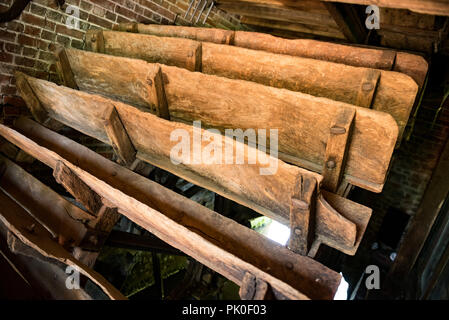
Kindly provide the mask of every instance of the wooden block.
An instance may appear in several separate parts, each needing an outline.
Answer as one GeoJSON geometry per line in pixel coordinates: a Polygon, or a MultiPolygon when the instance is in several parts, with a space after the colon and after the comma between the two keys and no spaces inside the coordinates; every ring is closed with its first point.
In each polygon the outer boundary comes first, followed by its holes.
{"type": "Polygon", "coordinates": [[[156,115],[164,119],[170,120],[170,117],[167,100],[166,96],[164,86],[162,71],[160,65],[158,67],[150,71],[147,77],[147,82],[150,87],[150,99],[152,103],[152,108],[156,115]]]}
{"type": "Polygon", "coordinates": [[[67,190],[70,193],[88,210],[97,217],[99,211],[102,206],[102,201],[100,196],[96,193],[86,184],[81,180],[66,166],[60,161],[58,161],[53,171],[53,175],[58,183],[63,185],[67,190]]]}
{"type": "Polygon", "coordinates": [[[288,245],[289,249],[296,253],[307,255],[315,236],[315,223],[316,217],[315,212],[315,208],[317,188],[317,183],[314,178],[300,175],[297,178],[291,199],[290,210],[290,224],[291,232],[288,245]]]}
{"type": "Polygon", "coordinates": [[[363,107],[370,108],[372,107],[373,99],[379,80],[381,73],[379,70],[371,69],[367,69],[363,80],[360,85],[355,104],[363,107]]]}
{"type": "Polygon", "coordinates": [[[187,69],[191,71],[195,71],[200,72],[202,71],[202,44],[201,42],[197,42],[194,47],[193,49],[192,49],[187,53],[186,68],[187,69]]]}
{"type": "Polygon", "coordinates": [[[347,153],[350,143],[350,137],[352,130],[355,114],[355,110],[346,109],[339,113],[330,129],[330,132],[326,148],[325,160],[323,170],[323,187],[328,190],[335,192],[340,184],[341,178],[345,168],[347,153]]]}
{"type": "Polygon", "coordinates": [[[135,160],[136,151],[116,110],[114,106],[111,106],[105,110],[103,118],[104,120],[104,127],[108,137],[109,137],[110,143],[121,161],[127,166],[131,166],[135,160]]]}
{"type": "Polygon", "coordinates": [[[271,297],[269,285],[264,281],[255,277],[255,276],[248,272],[247,272],[243,279],[242,285],[240,286],[239,293],[241,300],[265,300],[271,297]]]}
{"type": "Polygon", "coordinates": [[[65,86],[78,90],[78,87],[73,74],[65,49],[63,47],[58,49],[55,53],[56,61],[56,65],[58,73],[63,82],[65,86]]]}
{"type": "Polygon", "coordinates": [[[105,42],[103,32],[102,30],[88,30],[86,33],[86,44],[87,48],[95,52],[101,53],[105,53],[105,42]]]}
{"type": "Polygon", "coordinates": [[[21,96],[24,100],[30,110],[31,113],[35,119],[44,125],[48,118],[48,113],[41,104],[29,84],[24,74],[20,72],[15,72],[16,81],[16,85],[21,96]]]}

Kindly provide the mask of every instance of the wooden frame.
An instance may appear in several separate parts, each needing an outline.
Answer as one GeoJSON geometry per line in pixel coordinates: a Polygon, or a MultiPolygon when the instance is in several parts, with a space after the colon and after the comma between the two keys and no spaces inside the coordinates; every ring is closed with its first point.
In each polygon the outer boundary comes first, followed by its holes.
{"type": "MultiPolygon", "coordinates": [[[[340,280],[340,276],[311,259],[291,252],[257,233],[196,203],[158,185],[116,164],[73,142],[68,147],[65,141],[60,142],[59,135],[27,120],[21,120],[20,127],[35,127],[47,135],[41,134],[41,138],[49,138],[46,144],[55,144],[55,149],[64,154],[80,160],[78,165],[89,166],[91,171],[100,175],[96,177],[65,159],[55,152],[41,146],[13,129],[0,125],[0,134],[9,141],[52,168],[61,165],[68,168],[89,187],[112,205],[118,208],[119,212],[173,246],[179,249],[238,284],[241,285],[247,272],[266,282],[276,298],[303,299],[332,299],[340,280]],[[151,208],[148,204],[166,212],[167,216],[151,208]],[[105,182],[101,178],[110,170],[114,171],[115,175],[107,174],[105,182]],[[116,188],[120,185],[123,191],[116,188]],[[103,169],[96,171],[95,167],[103,169]],[[167,197],[160,197],[163,193],[167,197]],[[144,199],[142,203],[139,199],[144,199]]],[[[39,132],[32,129],[32,133],[39,136],[39,132]]]]}

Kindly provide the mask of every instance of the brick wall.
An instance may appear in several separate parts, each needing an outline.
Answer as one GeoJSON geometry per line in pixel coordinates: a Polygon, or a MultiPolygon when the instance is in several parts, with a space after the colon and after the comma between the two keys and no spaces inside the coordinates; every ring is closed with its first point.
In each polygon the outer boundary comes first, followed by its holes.
{"type": "MultiPolygon", "coordinates": [[[[56,0],[33,0],[25,9],[17,20],[0,24],[0,89],[1,121],[7,124],[20,114],[27,113],[27,109],[22,100],[16,96],[15,80],[13,74],[14,70],[18,70],[33,76],[55,82],[59,82],[55,69],[52,52],[57,44],[80,49],[84,48],[84,37],[86,30],[95,28],[110,29],[117,23],[134,21],[146,23],[190,25],[183,17],[190,0],[66,0],[64,5],[59,9],[56,0]],[[69,5],[79,9],[79,28],[71,29],[66,26],[67,16],[66,11],[69,5]]],[[[239,17],[228,14],[214,7],[204,26],[228,29],[246,29],[240,24],[239,17]]],[[[0,0],[0,10],[6,10],[14,0],[0,0]]],[[[205,15],[205,11],[199,21],[200,27],[205,15]]]]}

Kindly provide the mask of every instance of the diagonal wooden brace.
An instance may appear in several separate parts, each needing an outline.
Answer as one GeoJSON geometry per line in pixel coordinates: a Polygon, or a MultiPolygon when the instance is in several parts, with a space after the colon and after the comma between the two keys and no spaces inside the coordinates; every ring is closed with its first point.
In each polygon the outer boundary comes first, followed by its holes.
{"type": "Polygon", "coordinates": [[[239,290],[239,295],[242,300],[267,300],[272,298],[272,293],[270,288],[268,284],[264,281],[255,277],[252,273],[246,272],[241,286],[239,290]]]}
{"type": "Polygon", "coordinates": [[[380,70],[374,69],[368,69],[365,74],[364,78],[360,84],[360,87],[358,91],[355,105],[362,106],[362,107],[371,108],[376,89],[380,78],[381,73],[380,70]]]}
{"type": "Polygon", "coordinates": [[[164,85],[163,76],[162,71],[160,66],[157,67],[150,71],[147,76],[147,82],[149,86],[151,104],[150,108],[158,117],[169,120],[170,116],[168,108],[168,104],[165,92],[164,85]]]}
{"type": "Polygon", "coordinates": [[[111,144],[120,161],[128,167],[131,167],[136,159],[136,150],[133,145],[124,126],[116,109],[112,104],[110,107],[106,109],[103,115],[104,127],[107,134],[109,138],[111,144]]]}
{"type": "Polygon", "coordinates": [[[314,177],[303,175],[298,175],[296,181],[291,199],[290,208],[290,225],[291,231],[288,246],[291,251],[306,256],[314,240],[315,235],[316,213],[317,183],[316,179],[314,177]]]}
{"type": "Polygon", "coordinates": [[[340,184],[344,170],[348,151],[350,143],[350,139],[355,115],[355,109],[344,109],[339,113],[331,126],[326,148],[324,167],[322,172],[323,178],[322,184],[324,189],[335,192],[340,184]]]}
{"type": "Polygon", "coordinates": [[[67,53],[64,47],[59,47],[55,52],[56,63],[56,67],[61,79],[65,86],[73,89],[78,90],[78,86],[71,68],[69,60],[67,56],[67,53]]]}

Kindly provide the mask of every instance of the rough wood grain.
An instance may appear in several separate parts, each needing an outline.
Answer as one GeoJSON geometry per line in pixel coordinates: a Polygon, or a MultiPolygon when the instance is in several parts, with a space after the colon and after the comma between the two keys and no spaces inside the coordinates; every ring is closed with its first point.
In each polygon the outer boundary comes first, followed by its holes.
{"type": "Polygon", "coordinates": [[[104,126],[106,132],[112,146],[115,152],[122,163],[129,167],[132,166],[135,160],[136,151],[126,131],[113,104],[110,107],[105,109],[105,113],[103,114],[104,126]]]}
{"type": "MultiPolygon", "coordinates": [[[[377,192],[381,191],[392,152],[394,147],[397,128],[395,121],[387,114],[356,107],[322,98],[317,98],[297,92],[268,87],[250,82],[221,78],[167,66],[161,66],[165,81],[164,85],[171,119],[189,123],[196,120],[202,121],[204,126],[223,130],[227,128],[255,129],[279,129],[279,156],[282,160],[299,165],[307,169],[320,172],[323,166],[328,132],[334,118],[342,109],[356,108],[355,125],[355,133],[348,151],[349,155],[344,174],[346,179],[355,185],[377,192]],[[254,97],[263,97],[254,103],[254,97]]],[[[101,56],[102,63],[96,63],[97,59],[92,59],[92,53],[71,50],[67,52],[79,87],[83,90],[110,96],[140,107],[151,103],[145,100],[146,89],[139,89],[145,75],[159,66],[142,61],[109,56],[101,56]],[[117,92],[127,92],[121,99],[117,92]],[[112,74],[109,70],[120,71],[112,74]]],[[[393,105],[383,104],[388,111],[396,109],[393,105]]],[[[387,97],[377,98],[382,104],[387,97]]],[[[355,84],[358,92],[360,83],[355,84]]],[[[395,76],[393,81],[399,80],[395,76]]]]}
{"type": "Polygon", "coordinates": [[[112,299],[117,299],[122,300],[126,299],[122,294],[99,274],[86,266],[77,261],[74,257],[61,246],[53,240],[51,234],[36,220],[32,217],[21,207],[0,190],[0,198],[2,205],[0,208],[0,221],[19,239],[28,246],[34,249],[44,256],[53,259],[57,260],[67,265],[72,265],[77,267],[80,272],[96,284],[112,299]]]}
{"type": "MultiPolygon", "coordinates": [[[[398,123],[400,129],[398,142],[400,142],[402,134],[414,103],[418,88],[415,82],[406,75],[389,71],[382,71],[350,66],[324,61],[318,61],[300,57],[282,55],[232,46],[208,43],[198,43],[201,48],[201,69],[196,70],[205,73],[235,79],[247,80],[275,87],[287,89],[369,108],[390,113],[398,123]]],[[[117,50],[110,50],[106,49],[104,53],[127,57],[140,57],[144,60],[150,62],[159,62],[161,56],[165,57],[164,64],[181,67],[188,69],[191,64],[189,53],[189,49],[185,47],[184,39],[176,38],[163,38],[146,35],[141,35],[134,38],[132,46],[126,44],[130,41],[127,33],[100,30],[95,32],[102,33],[106,40],[116,44],[117,50]],[[178,44],[176,51],[186,50],[183,64],[178,57],[172,59],[172,52],[177,40],[178,44]],[[171,43],[170,47],[160,47],[159,43],[165,39],[171,43]],[[159,47],[157,52],[144,51],[146,46],[159,47]]],[[[83,68],[90,68],[89,62],[83,68]]]]}
{"type": "MultiPolygon", "coordinates": [[[[277,298],[304,299],[308,297],[298,291],[303,292],[313,299],[329,299],[333,297],[341,276],[309,258],[297,255],[255,232],[196,203],[158,185],[130,171],[105,159],[116,175],[108,175],[108,183],[100,180],[80,168],[75,166],[57,154],[41,146],[10,128],[0,125],[0,134],[13,143],[21,147],[41,161],[54,168],[60,160],[96,192],[119,208],[120,212],[164,241],[186,253],[240,285],[247,271],[269,284],[277,298]],[[179,210],[172,211],[172,217],[168,217],[121,191],[111,186],[109,182],[120,177],[125,178],[130,175],[137,177],[121,182],[128,193],[137,192],[145,201],[166,211],[178,206],[179,210]],[[160,196],[162,192],[171,197],[169,201],[160,196]],[[191,211],[191,206],[198,207],[191,211]],[[218,247],[218,243],[226,250],[218,247]],[[163,201],[167,201],[163,206],[163,201]]],[[[106,168],[98,171],[103,175],[106,168]]],[[[82,162],[89,161],[84,156],[82,162]]],[[[89,154],[86,149],[84,155],[89,154]]]]}
{"type": "MultiPolygon", "coordinates": [[[[248,245],[238,253],[246,257],[250,250],[257,264],[265,262],[264,253],[267,249],[260,242],[245,238],[239,233],[239,228],[227,223],[215,223],[221,220],[220,215],[159,185],[108,160],[87,148],[74,142],[67,138],[49,130],[28,119],[20,118],[16,123],[16,128],[41,145],[55,151],[71,162],[75,163],[83,169],[94,174],[112,186],[121,190],[163,213],[178,222],[190,227],[196,233],[201,225],[201,232],[208,235],[208,239],[215,239],[216,243],[224,248],[238,248],[239,241],[245,241],[248,245]],[[219,230],[223,237],[218,239],[214,236],[219,230]]],[[[349,254],[353,255],[357,249],[371,214],[370,209],[338,196],[329,197],[320,195],[316,215],[316,231],[319,235],[315,246],[319,246],[323,241],[330,246],[349,254]],[[331,208],[335,206],[346,219],[339,219],[340,213],[335,217],[328,217],[329,210],[325,210],[324,206],[331,208]],[[334,234],[334,229],[339,230],[347,230],[346,241],[342,244],[334,234]],[[348,221],[354,222],[357,229],[356,241],[354,247],[351,243],[351,234],[355,233],[348,221]]],[[[281,255],[273,254],[271,259],[282,261],[281,255]]],[[[271,270],[278,270],[272,266],[271,270]]]]}
{"type": "Polygon", "coordinates": [[[86,234],[87,230],[83,223],[92,220],[94,217],[71,203],[43,184],[13,162],[1,156],[0,157],[0,162],[4,164],[5,171],[0,180],[0,188],[30,213],[36,219],[51,233],[53,237],[58,238],[59,243],[74,246],[79,245],[86,234]]]}
{"type": "MultiPolygon", "coordinates": [[[[421,88],[428,69],[428,64],[421,56],[368,46],[352,46],[314,40],[302,39],[287,39],[274,36],[269,34],[253,32],[237,31],[232,35],[230,45],[276,53],[334,62],[359,67],[364,67],[376,69],[399,71],[413,78],[421,88]]],[[[126,30],[132,32],[147,33],[147,29],[158,28],[158,32],[148,32],[148,34],[167,37],[171,36],[221,44],[210,36],[206,36],[202,39],[195,39],[194,35],[197,28],[178,26],[173,26],[147,25],[138,24],[134,27],[126,30]]],[[[202,32],[214,33],[222,29],[208,28],[202,32]]]]}

